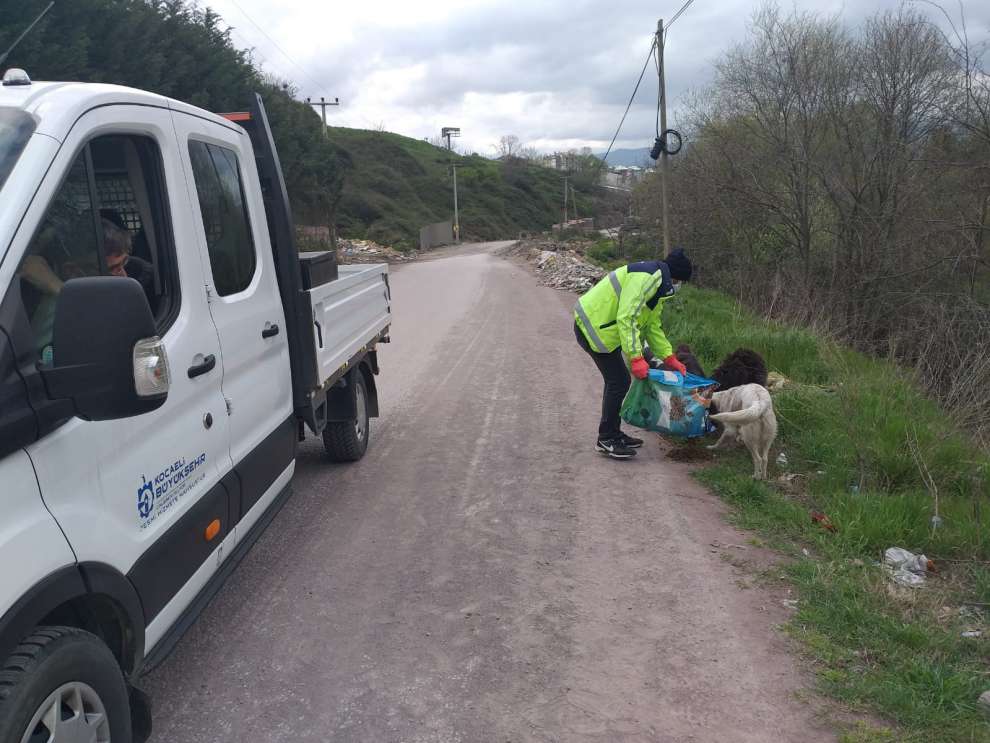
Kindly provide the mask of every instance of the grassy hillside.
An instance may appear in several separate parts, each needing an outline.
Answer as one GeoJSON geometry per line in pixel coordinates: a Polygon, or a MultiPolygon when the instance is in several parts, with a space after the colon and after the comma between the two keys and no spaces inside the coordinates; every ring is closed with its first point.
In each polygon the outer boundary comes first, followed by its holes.
{"type": "MultiPolygon", "coordinates": [[[[350,156],[352,163],[337,214],[337,223],[341,236],[371,239],[401,248],[417,247],[420,228],[426,224],[453,219],[453,188],[449,172],[447,151],[425,142],[392,133],[344,128],[330,128],[330,140],[350,156]]],[[[452,156],[458,168],[458,193],[462,239],[514,238],[519,231],[545,230],[561,219],[563,192],[562,174],[518,160],[504,163],[477,156],[452,156]]],[[[590,216],[593,206],[592,197],[578,191],[578,216],[590,216]]]]}
{"type": "Polygon", "coordinates": [[[784,451],[788,461],[785,468],[771,463],[771,479],[788,472],[790,482],[757,483],[750,479],[751,465],[745,450],[721,456],[698,476],[732,505],[737,523],[792,557],[785,567],[768,572],[766,579],[795,585],[800,602],[788,629],[805,644],[824,690],[852,706],[877,711],[896,726],[892,732],[865,727],[847,736],[844,741],[940,743],[990,740],[990,729],[978,710],[977,697],[990,687],[990,541],[990,461],[903,372],[891,364],[848,351],[804,331],[762,321],[719,293],[686,288],[665,314],[665,325],[672,340],[690,343],[708,370],[729,352],[742,345],[761,351],[771,368],[793,380],[774,399],[781,434],[771,458],[784,451]],[[933,559],[937,568],[921,589],[895,587],[877,564],[885,548],[899,546],[933,559]],[[833,534],[811,519],[812,510],[826,513],[837,529],[833,534]],[[962,637],[962,631],[981,631],[978,637],[962,637]]]}

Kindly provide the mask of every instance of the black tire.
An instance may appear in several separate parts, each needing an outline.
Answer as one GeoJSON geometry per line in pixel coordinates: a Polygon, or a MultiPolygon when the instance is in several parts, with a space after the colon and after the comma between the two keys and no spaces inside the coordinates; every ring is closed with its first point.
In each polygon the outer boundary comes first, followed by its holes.
{"type": "Polygon", "coordinates": [[[353,373],[354,385],[357,407],[357,421],[327,423],[323,433],[324,447],[331,461],[338,462],[351,462],[360,460],[367,450],[370,431],[370,419],[368,409],[368,396],[363,374],[358,370],[353,373]]]}
{"type": "MultiPolygon", "coordinates": [[[[105,711],[110,743],[132,743],[128,690],[119,665],[107,646],[96,635],[71,627],[40,627],[24,640],[6,660],[0,672],[0,743],[22,743],[34,718],[54,693],[68,685],[88,687],[85,711],[92,713],[93,692],[105,711]]],[[[71,716],[71,708],[65,706],[63,721],[71,716]]],[[[38,739],[48,740],[42,733],[38,739]]]]}

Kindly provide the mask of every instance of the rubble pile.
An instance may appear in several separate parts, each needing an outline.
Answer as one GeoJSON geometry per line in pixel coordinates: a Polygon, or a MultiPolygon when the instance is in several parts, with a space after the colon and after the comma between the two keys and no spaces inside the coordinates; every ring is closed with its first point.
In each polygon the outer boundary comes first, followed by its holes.
{"type": "Polygon", "coordinates": [[[338,239],[337,256],[339,264],[380,263],[400,263],[412,261],[416,256],[415,251],[404,253],[387,246],[382,245],[369,240],[338,239]]]}
{"type": "Polygon", "coordinates": [[[587,262],[580,254],[572,251],[563,252],[541,251],[536,260],[541,285],[583,293],[588,290],[605,275],[605,271],[598,266],[587,262]]]}
{"type": "Polygon", "coordinates": [[[587,291],[605,275],[604,269],[586,260],[582,252],[573,249],[571,244],[544,239],[536,239],[519,242],[512,252],[524,258],[535,267],[540,285],[581,293],[587,291]]]}

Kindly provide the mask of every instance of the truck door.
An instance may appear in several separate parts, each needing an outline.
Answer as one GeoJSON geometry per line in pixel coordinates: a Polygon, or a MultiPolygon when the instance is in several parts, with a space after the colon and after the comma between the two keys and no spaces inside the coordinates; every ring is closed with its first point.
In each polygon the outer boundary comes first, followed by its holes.
{"type": "Polygon", "coordinates": [[[126,574],[139,591],[147,623],[146,646],[150,650],[217,569],[219,547],[231,526],[229,489],[223,479],[230,471],[227,415],[221,388],[219,341],[207,306],[201,262],[191,227],[188,198],[169,111],[149,106],[108,105],[91,110],[77,122],[62,146],[11,247],[24,255],[17,272],[41,363],[51,357],[51,321],[61,283],[75,277],[102,273],[135,278],[144,288],[166,347],[172,381],[166,404],[154,412],[123,420],[94,422],[74,418],[28,448],[45,502],[80,560],[107,564],[126,574]]]}
{"type": "Polygon", "coordinates": [[[287,334],[255,163],[247,134],[235,124],[210,122],[179,112],[173,114],[195,217],[195,230],[204,266],[210,310],[219,336],[222,359],[222,390],[227,404],[230,432],[230,455],[240,483],[240,499],[234,510],[238,539],[292,478],[297,433],[293,409],[287,334]]]}

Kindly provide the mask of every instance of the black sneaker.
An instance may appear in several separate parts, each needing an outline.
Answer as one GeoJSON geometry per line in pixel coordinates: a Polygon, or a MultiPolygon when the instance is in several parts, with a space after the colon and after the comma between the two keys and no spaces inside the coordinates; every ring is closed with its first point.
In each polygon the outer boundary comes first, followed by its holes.
{"type": "Polygon", "coordinates": [[[599,438],[596,443],[596,450],[610,457],[618,459],[628,459],[636,455],[635,450],[627,446],[621,437],[610,439],[603,439],[599,438]]]}
{"type": "Polygon", "coordinates": [[[626,447],[633,449],[639,448],[643,446],[644,442],[642,439],[630,436],[621,432],[619,438],[626,447]]]}

